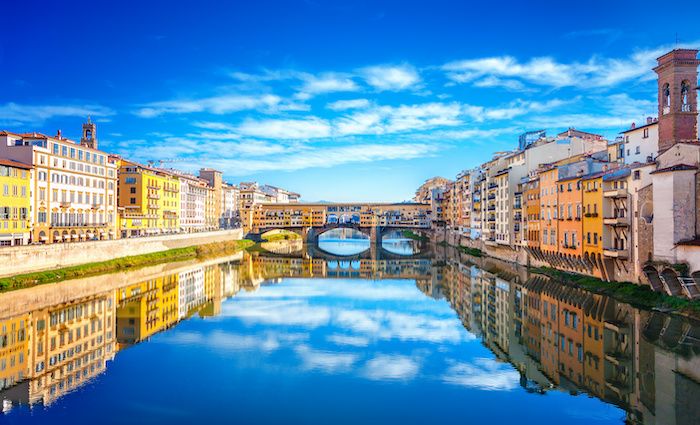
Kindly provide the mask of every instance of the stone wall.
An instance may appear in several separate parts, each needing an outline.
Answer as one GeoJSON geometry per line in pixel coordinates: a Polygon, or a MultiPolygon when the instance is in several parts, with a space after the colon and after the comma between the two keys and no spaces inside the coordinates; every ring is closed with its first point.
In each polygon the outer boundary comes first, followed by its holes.
{"type": "Polygon", "coordinates": [[[242,239],[242,233],[241,229],[208,232],[170,235],[102,241],[80,242],[75,243],[5,247],[0,248],[0,276],[9,276],[23,273],[46,270],[94,262],[105,261],[121,257],[152,253],[171,249],[204,244],[208,243],[242,239]]]}

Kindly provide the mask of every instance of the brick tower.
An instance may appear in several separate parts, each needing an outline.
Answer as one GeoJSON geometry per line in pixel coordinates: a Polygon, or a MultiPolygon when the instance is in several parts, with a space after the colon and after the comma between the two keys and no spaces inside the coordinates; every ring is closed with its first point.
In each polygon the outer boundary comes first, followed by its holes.
{"type": "Polygon", "coordinates": [[[700,62],[697,58],[698,50],[692,49],[675,49],[657,59],[658,65],[654,69],[658,76],[659,138],[659,154],[679,142],[697,141],[698,136],[697,129],[697,106],[698,66],[700,62]]]}

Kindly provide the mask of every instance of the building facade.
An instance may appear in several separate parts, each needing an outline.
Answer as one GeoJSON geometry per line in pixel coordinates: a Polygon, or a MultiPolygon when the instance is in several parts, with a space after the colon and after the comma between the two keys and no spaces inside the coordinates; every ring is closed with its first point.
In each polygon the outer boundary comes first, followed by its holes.
{"type": "Polygon", "coordinates": [[[8,132],[0,132],[0,157],[32,166],[30,221],[32,226],[31,241],[41,243],[73,242],[91,240],[113,239],[117,237],[117,165],[107,154],[97,149],[93,123],[89,122],[83,126],[83,142],[77,143],[63,137],[60,132],[54,138],[38,133],[15,134],[8,132]]]}

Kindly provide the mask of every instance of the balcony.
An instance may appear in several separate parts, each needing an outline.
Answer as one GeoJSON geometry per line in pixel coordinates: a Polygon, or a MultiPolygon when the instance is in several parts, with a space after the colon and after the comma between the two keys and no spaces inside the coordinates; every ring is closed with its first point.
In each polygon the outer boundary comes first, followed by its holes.
{"type": "Polygon", "coordinates": [[[489,182],[488,187],[489,190],[496,189],[498,188],[498,184],[496,183],[490,183],[489,182]]]}
{"type": "Polygon", "coordinates": [[[148,184],[147,187],[148,189],[159,190],[162,188],[158,185],[154,184],[148,184]]]}
{"type": "Polygon", "coordinates": [[[101,208],[102,206],[102,204],[98,203],[92,203],[91,205],[91,209],[95,210],[101,208]]]}
{"type": "Polygon", "coordinates": [[[622,259],[626,259],[629,257],[628,253],[626,249],[604,248],[603,252],[604,256],[612,258],[622,259]]]}
{"type": "Polygon", "coordinates": [[[157,200],[161,198],[160,197],[158,194],[150,193],[149,192],[148,197],[149,199],[153,199],[157,200]]]}
{"type": "Polygon", "coordinates": [[[495,200],[496,196],[495,194],[489,194],[487,197],[488,200],[495,200]]]}
{"type": "Polygon", "coordinates": [[[72,203],[73,202],[67,201],[63,201],[61,202],[60,203],[60,207],[64,208],[68,208],[71,207],[72,203]]]}
{"type": "Polygon", "coordinates": [[[629,226],[629,217],[604,217],[603,221],[605,225],[616,226],[629,226]]]}
{"type": "Polygon", "coordinates": [[[625,189],[613,189],[611,190],[607,190],[603,192],[603,196],[607,198],[626,198],[628,195],[628,191],[625,189]]]}
{"type": "Polygon", "coordinates": [[[494,205],[487,207],[487,211],[494,211],[496,210],[496,206],[494,205]]]}

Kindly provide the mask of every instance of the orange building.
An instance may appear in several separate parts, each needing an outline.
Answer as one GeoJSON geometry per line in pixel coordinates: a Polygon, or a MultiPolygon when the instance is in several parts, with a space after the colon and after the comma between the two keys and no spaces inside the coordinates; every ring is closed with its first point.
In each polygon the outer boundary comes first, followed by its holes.
{"type": "Polygon", "coordinates": [[[564,258],[568,266],[572,268],[580,268],[583,254],[581,239],[582,234],[581,207],[582,202],[581,179],[578,175],[558,180],[558,212],[559,252],[564,258]]]}
{"type": "Polygon", "coordinates": [[[540,217],[541,213],[540,196],[540,182],[539,175],[529,180],[525,185],[524,191],[525,205],[525,223],[527,231],[526,238],[527,246],[531,248],[538,248],[540,245],[541,236],[540,227],[540,217]]]}
{"type": "Polygon", "coordinates": [[[584,368],[583,327],[582,320],[583,316],[582,301],[585,300],[585,293],[580,289],[569,287],[562,287],[559,292],[560,296],[559,309],[559,346],[560,350],[559,363],[559,370],[560,374],[565,376],[571,381],[578,385],[583,384],[584,368]]]}
{"type": "Polygon", "coordinates": [[[552,167],[544,170],[540,174],[540,206],[541,210],[540,221],[541,238],[540,249],[546,254],[555,255],[558,251],[558,219],[558,186],[557,182],[558,178],[558,168],[552,167]]]}

